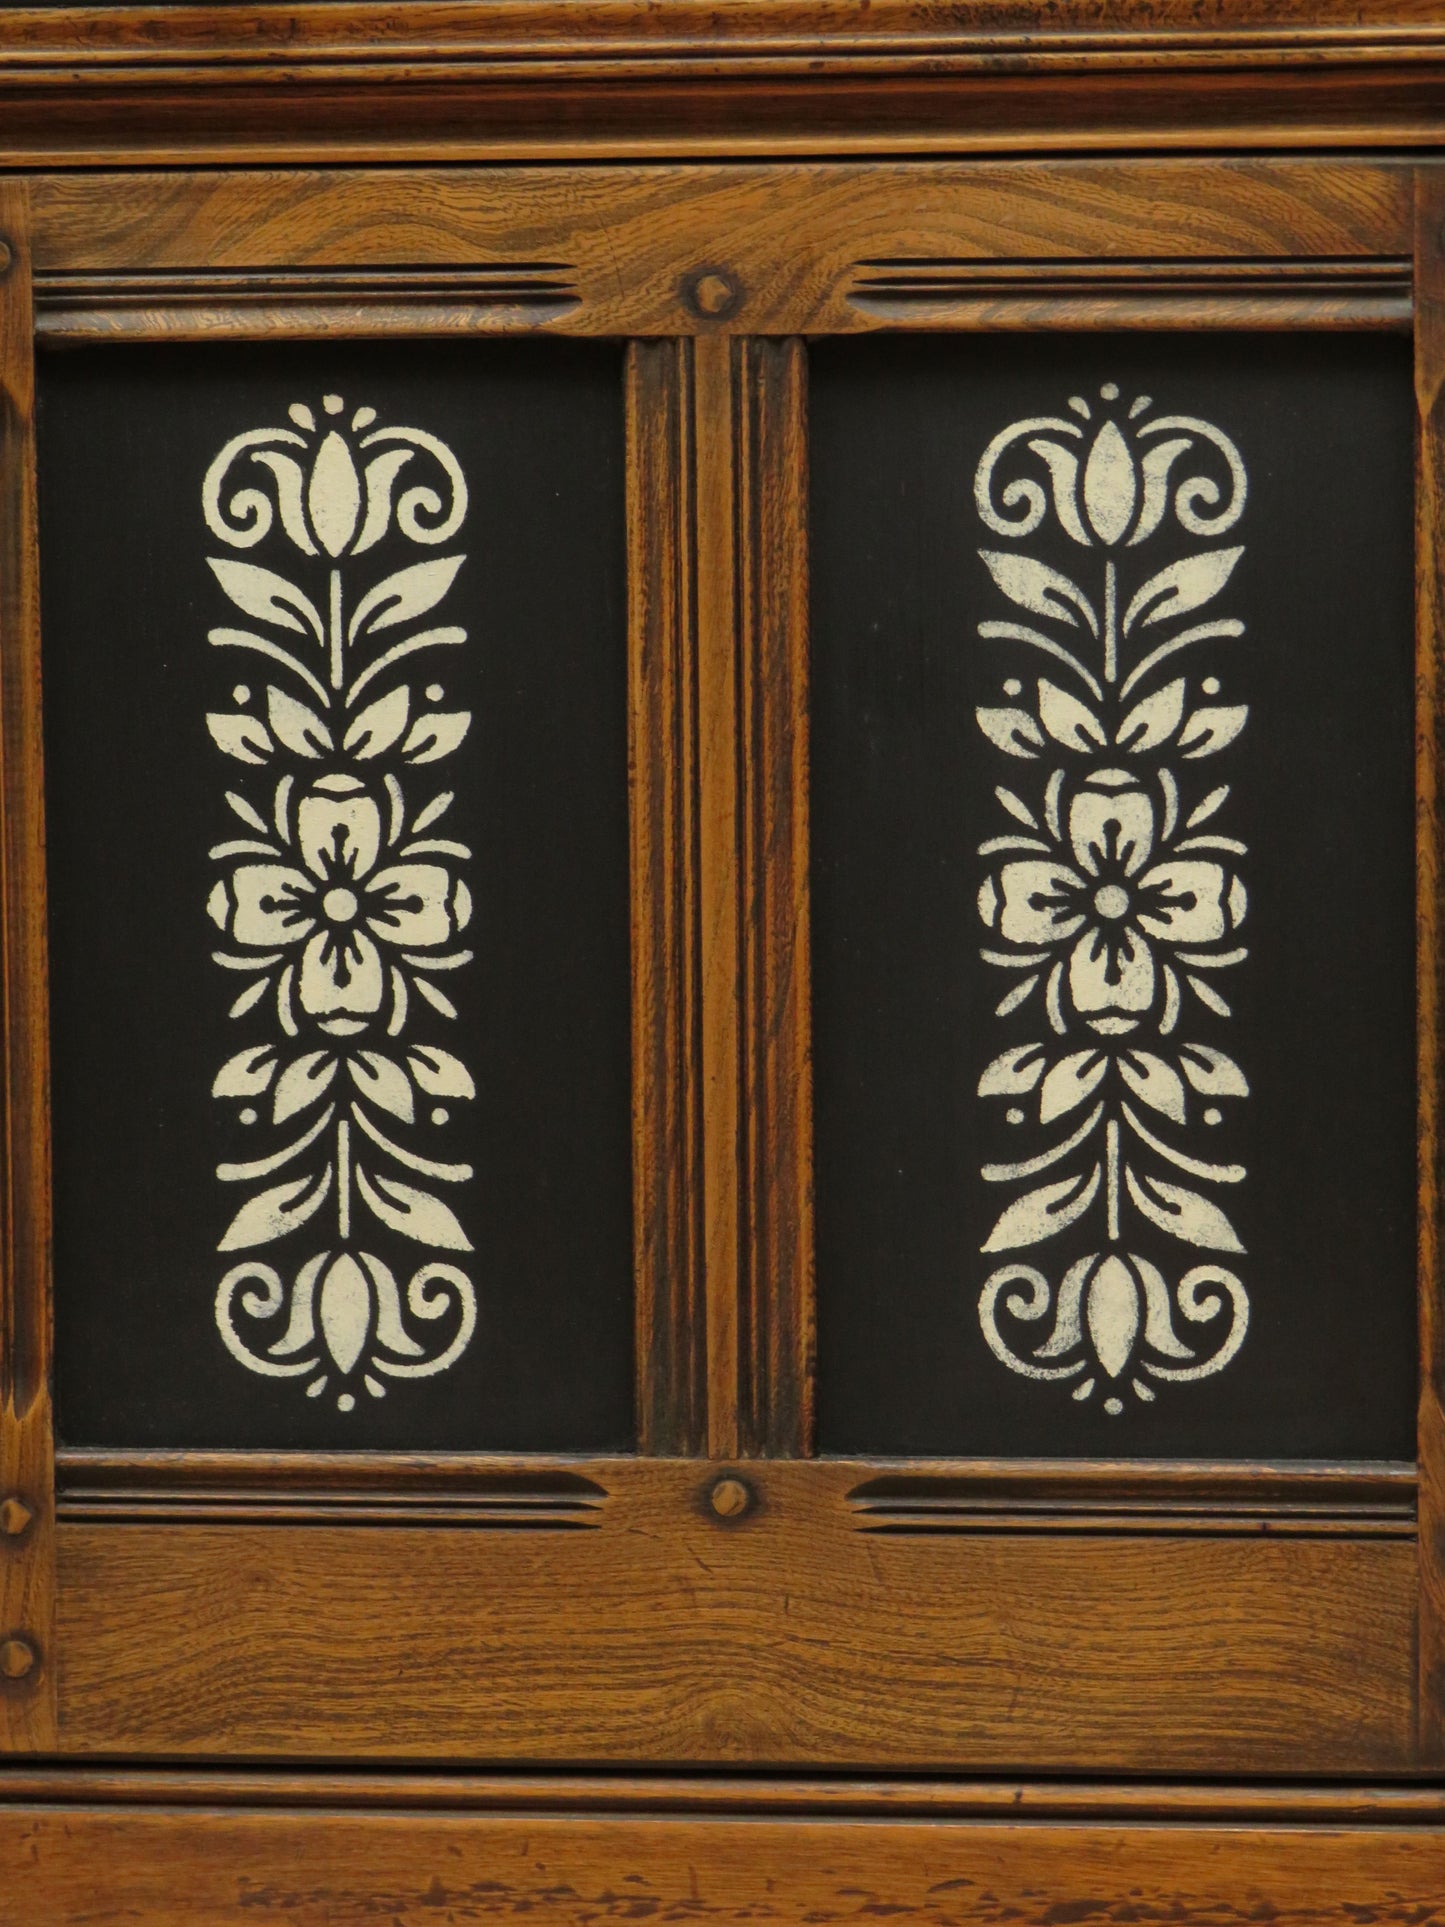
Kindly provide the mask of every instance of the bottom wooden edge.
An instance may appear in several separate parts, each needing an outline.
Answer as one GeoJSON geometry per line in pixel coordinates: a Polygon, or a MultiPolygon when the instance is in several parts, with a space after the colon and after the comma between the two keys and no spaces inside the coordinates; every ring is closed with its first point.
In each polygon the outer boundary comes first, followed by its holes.
{"type": "Polygon", "coordinates": [[[26,1801],[0,1804],[0,1914],[32,1927],[346,1927],[443,1927],[526,1916],[531,1927],[611,1921],[814,1923],[878,1918],[948,1927],[949,1923],[1230,1922],[1253,1921],[1418,1926],[1445,1920],[1445,1826],[895,1818],[821,1815],[475,1813],[297,1808],[62,1805],[26,1801]]]}
{"type": "Polygon", "coordinates": [[[647,1815],[779,1817],[924,1818],[955,1820],[1025,1819],[1036,1822],[1309,1825],[1445,1825],[1445,1783],[1438,1779],[1261,1781],[876,1775],[688,1770],[494,1771],[472,1768],[339,1766],[332,1762],[275,1765],[49,1762],[0,1758],[0,1812],[13,1807],[325,1808],[346,1811],[647,1815]]]}

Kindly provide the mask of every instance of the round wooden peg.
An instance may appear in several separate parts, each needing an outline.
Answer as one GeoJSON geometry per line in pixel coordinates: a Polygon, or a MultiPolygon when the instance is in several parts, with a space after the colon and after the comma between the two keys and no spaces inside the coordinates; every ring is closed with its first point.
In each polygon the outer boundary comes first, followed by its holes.
{"type": "Polygon", "coordinates": [[[0,237],[0,276],[4,275],[11,266],[13,259],[13,251],[9,243],[0,237]]]}
{"type": "Polygon", "coordinates": [[[35,1511],[23,1500],[13,1493],[0,1500],[0,1530],[5,1536],[14,1538],[22,1535],[33,1521],[35,1511]]]}
{"type": "Polygon", "coordinates": [[[718,1479],[711,1489],[709,1499],[713,1512],[721,1519],[738,1519],[751,1508],[753,1494],[745,1482],[734,1476],[725,1476],[718,1479]]]}
{"type": "Polygon", "coordinates": [[[22,1679],[32,1672],[38,1662],[38,1653],[31,1641],[21,1634],[12,1634],[0,1643],[0,1673],[8,1680],[22,1679]]]}
{"type": "Polygon", "coordinates": [[[686,277],[682,290],[684,301],[694,314],[704,319],[719,320],[731,315],[740,304],[743,292],[740,282],[724,268],[709,266],[698,269],[686,277]]]}

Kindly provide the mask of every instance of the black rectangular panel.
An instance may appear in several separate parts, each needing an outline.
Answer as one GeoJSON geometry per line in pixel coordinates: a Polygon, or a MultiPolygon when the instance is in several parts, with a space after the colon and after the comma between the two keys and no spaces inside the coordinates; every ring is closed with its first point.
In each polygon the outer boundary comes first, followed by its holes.
{"type": "Polygon", "coordinates": [[[1412,1457],[1415,1389],[1412,683],[1412,400],[1408,344],[1375,338],[878,339],[822,344],[812,353],[814,915],[820,1438],[824,1450],[896,1453],[1412,1457]]]}
{"type": "Polygon", "coordinates": [[[623,462],[620,353],[612,346],[546,344],[106,348],[47,358],[41,378],[41,535],[52,959],[58,1411],[62,1439],[79,1444],[627,1449],[633,1437],[623,462]]]}

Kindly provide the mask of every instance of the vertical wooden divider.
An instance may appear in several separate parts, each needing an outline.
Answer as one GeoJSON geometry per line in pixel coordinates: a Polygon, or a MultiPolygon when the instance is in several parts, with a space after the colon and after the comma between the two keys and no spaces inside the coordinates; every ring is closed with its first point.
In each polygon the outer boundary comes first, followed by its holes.
{"type": "Polygon", "coordinates": [[[647,1455],[693,1456],[706,1450],[707,1364],[703,1253],[701,1001],[698,977],[698,760],[693,343],[672,339],[629,344],[626,367],[633,1024],[634,1215],[638,1450],[647,1455]]]}
{"type": "Polygon", "coordinates": [[[808,587],[806,348],[801,339],[745,339],[734,346],[739,365],[739,631],[742,672],[741,709],[744,1072],[743,1077],[745,1271],[739,1293],[739,1407],[741,1450],[750,1455],[806,1456],[813,1446],[814,1320],[812,1190],[812,1116],[808,859],[808,587]]]}
{"type": "Polygon", "coordinates": [[[811,1086],[808,1055],[805,351],[802,342],[735,338],[720,332],[629,347],[628,370],[634,917],[634,1075],[640,1450],[729,1458],[809,1452],[812,1404],[811,1086]]]}
{"type": "Polygon", "coordinates": [[[1445,168],[1432,164],[1416,170],[1415,375],[1419,419],[1416,710],[1417,878],[1417,962],[1419,1203],[1420,1389],[1417,1432],[1419,1585],[1418,1752],[1424,1764],[1445,1761],[1445,1315],[1441,1271],[1441,1049],[1445,956],[1442,952],[1442,752],[1445,748],[1445,449],[1445,168]]]}
{"type": "Polygon", "coordinates": [[[35,476],[33,312],[26,185],[18,181],[0,182],[0,576],[0,902],[3,906],[4,1090],[0,1247],[0,1750],[47,1750],[55,1746],[53,1437],[50,1398],[48,1043],[46,1004],[46,933],[35,476]]]}

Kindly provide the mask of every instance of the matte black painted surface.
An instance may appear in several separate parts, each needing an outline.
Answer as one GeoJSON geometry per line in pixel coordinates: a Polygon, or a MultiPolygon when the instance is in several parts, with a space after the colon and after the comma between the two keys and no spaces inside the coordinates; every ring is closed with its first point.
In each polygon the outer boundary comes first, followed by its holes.
{"type": "MultiPolygon", "coordinates": [[[[41,384],[41,520],[52,945],[59,1432],[66,1443],[242,1446],[359,1445],[512,1449],[627,1448],[633,1438],[623,451],[620,353],[609,345],[102,348],[45,360],[41,384]],[[241,832],[222,798],[247,775],[210,742],[203,712],[233,708],[233,685],[265,688],[265,664],[206,644],[207,629],[236,619],[205,564],[220,548],[201,519],[201,478],[223,442],[331,389],[445,438],[467,474],[471,507],[456,542],[468,555],[441,617],[470,630],[466,647],[433,653],[425,672],[474,713],[469,737],[435,782],[458,792],[444,831],[472,844],[473,964],[446,980],[460,1020],[416,1013],[417,1034],[464,1057],[479,1089],[439,1153],[476,1164],[458,1206],[472,1235],[480,1321],[469,1352],[442,1376],[392,1386],[351,1413],[244,1369],[224,1351],[211,1313],[218,1280],[231,1262],[215,1245],[239,1199],[212,1176],[217,1161],[256,1155],[234,1107],[212,1101],[210,1081],[226,1055],[275,1033],[274,1000],[239,1021],[224,1013],[243,982],[209,962],[218,937],[205,914],[212,842],[241,832]]],[[[403,1275],[420,1260],[395,1237],[378,1251],[403,1275]]],[[[419,556],[385,545],[375,551],[377,577],[419,556]]],[[[305,1231],[268,1250],[303,1259],[305,1231]]]]}
{"type": "MultiPolygon", "coordinates": [[[[1412,404],[1408,345],[1369,338],[1135,338],[866,340],[815,346],[810,373],[813,528],[813,921],[821,1449],[832,1452],[1413,1457],[1415,1390],[1412,683],[1412,404]],[[1216,612],[1245,618],[1245,638],[1211,646],[1225,702],[1248,701],[1251,719],[1233,747],[1193,771],[1234,788],[1218,826],[1247,841],[1249,961],[1218,979],[1236,1013],[1228,1022],[1193,1007],[1187,1034],[1236,1056],[1252,1086],[1206,1149],[1250,1168],[1227,1202],[1248,1254],[1234,1261],[1253,1302],[1245,1347],[1219,1377],[1170,1387],[1116,1417],[1006,1370],[986,1349],[976,1314],[981,1284],[1000,1259],[979,1252],[1005,1198],[978,1178],[982,1162],[1027,1154],[975,1087],[988,1061],[1043,1029],[1039,996],[1002,1020],[993,1013],[1010,980],[980,961],[979,843],[1010,827],[993,794],[1012,771],[974,725],[975,705],[1004,702],[1003,679],[1049,672],[1016,645],[976,638],[978,621],[1010,615],[976,552],[1003,545],[978,523],[973,473],[989,437],[1019,416],[1051,414],[1110,380],[1217,423],[1236,440],[1251,479],[1248,511],[1229,539],[1247,550],[1216,612]]],[[[1048,1244],[1012,1254],[1059,1278],[1048,1244]]],[[[1068,541],[1020,545],[1066,567],[1068,541]]]]}

